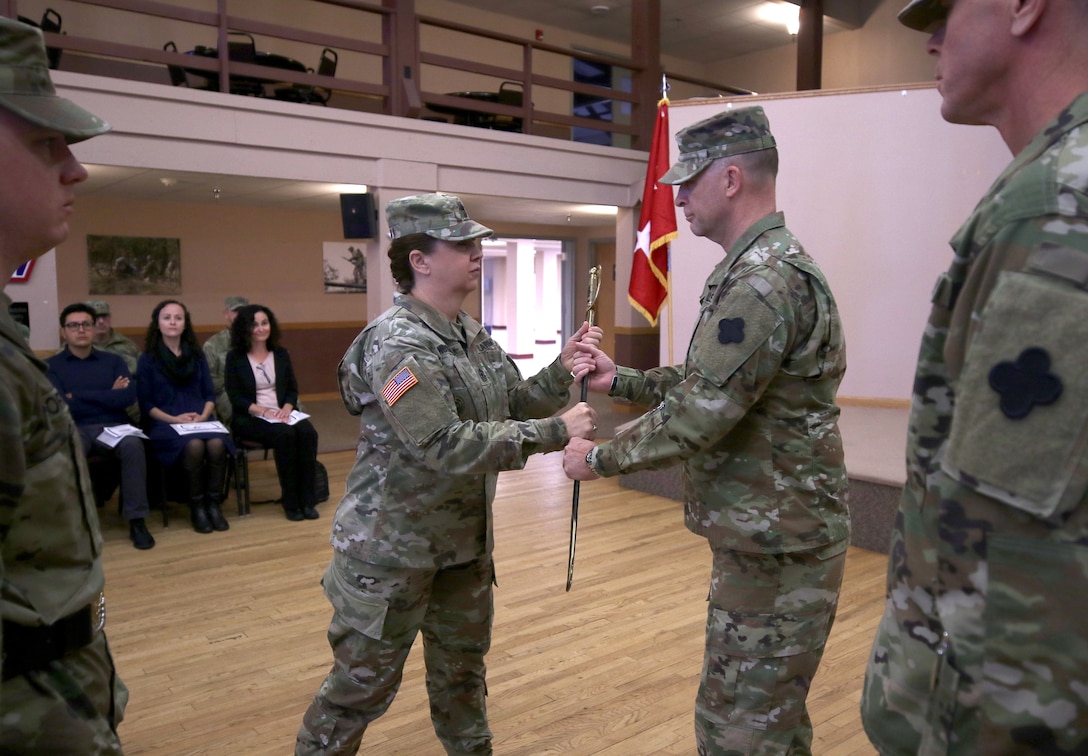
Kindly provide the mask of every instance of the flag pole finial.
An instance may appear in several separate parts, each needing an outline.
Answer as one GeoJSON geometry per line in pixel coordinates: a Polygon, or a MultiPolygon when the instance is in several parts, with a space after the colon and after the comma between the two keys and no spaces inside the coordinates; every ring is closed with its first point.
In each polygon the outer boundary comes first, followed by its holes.
{"type": "Polygon", "coordinates": [[[668,91],[670,88],[669,82],[668,84],[666,73],[662,73],[661,96],[662,99],[666,99],[668,95],[668,91]]]}

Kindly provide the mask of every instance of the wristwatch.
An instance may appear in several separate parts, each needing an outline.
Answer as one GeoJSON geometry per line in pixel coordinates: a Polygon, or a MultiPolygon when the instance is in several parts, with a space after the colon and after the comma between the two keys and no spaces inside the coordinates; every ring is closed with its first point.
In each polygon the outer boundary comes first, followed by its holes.
{"type": "Polygon", "coordinates": [[[596,466],[596,461],[599,449],[599,446],[594,445],[587,453],[585,459],[587,465],[592,472],[599,475],[596,466]]]}

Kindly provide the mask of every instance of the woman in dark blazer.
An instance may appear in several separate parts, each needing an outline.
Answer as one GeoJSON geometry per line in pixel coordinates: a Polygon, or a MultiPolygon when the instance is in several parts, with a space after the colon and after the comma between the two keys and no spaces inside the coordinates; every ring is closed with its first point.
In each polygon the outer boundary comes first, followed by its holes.
{"type": "Polygon", "coordinates": [[[288,520],[317,519],[315,480],[318,434],[307,418],[292,423],[291,415],[298,403],[298,389],[289,354],[279,343],[280,333],[274,313],[263,305],[249,305],[239,309],[231,328],[231,349],[225,360],[225,388],[233,410],[232,427],[236,438],[253,441],[272,448],[281,488],[281,499],[288,520]]]}

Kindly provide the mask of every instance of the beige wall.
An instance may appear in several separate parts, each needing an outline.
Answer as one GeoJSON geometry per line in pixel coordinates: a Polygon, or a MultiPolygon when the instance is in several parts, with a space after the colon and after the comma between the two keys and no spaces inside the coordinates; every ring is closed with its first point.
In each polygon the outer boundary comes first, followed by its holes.
{"type": "MultiPolygon", "coordinates": [[[[909,400],[919,338],[928,317],[934,282],[952,260],[948,242],[980,197],[1008,164],[1010,153],[995,129],[949,124],[939,114],[941,97],[933,85],[863,91],[803,93],[731,100],[735,104],[761,104],[771,122],[781,159],[776,199],[790,229],[819,264],[836,298],[848,346],[849,364],[839,395],[900,402],[909,400]]],[[[721,248],[693,235],[682,219],[672,249],[675,317],[669,316],[676,354],[680,355],[698,318],[702,284],[723,255],[721,248]]],[[[680,129],[721,111],[722,103],[710,100],[677,105],[670,113],[672,128],[680,129]]]]}
{"type": "MultiPolygon", "coordinates": [[[[282,322],[365,322],[366,295],[323,294],[322,273],[322,241],[342,241],[340,214],[231,206],[107,200],[87,196],[78,200],[68,241],[57,248],[58,294],[62,303],[85,299],[89,295],[85,236],[91,234],[180,238],[182,293],[176,297],[187,304],[196,326],[222,323],[222,299],[237,294],[271,307],[282,322]]],[[[109,297],[115,327],[146,327],[152,308],[166,296],[151,295],[109,297]]]]}
{"type": "MultiPolygon", "coordinates": [[[[60,306],[89,298],[86,235],[152,236],[180,239],[182,263],[182,292],[175,297],[187,304],[196,327],[218,327],[222,320],[222,299],[237,294],[271,307],[283,324],[366,323],[367,295],[324,294],[322,278],[322,241],[343,241],[339,210],[315,211],[158,202],[120,201],[91,196],[78,199],[69,239],[57,248],[57,289],[60,306]]],[[[479,218],[503,237],[575,238],[578,259],[586,260],[589,239],[613,233],[612,227],[563,227],[495,222],[479,218]]],[[[167,295],[108,296],[115,328],[145,328],[152,308],[167,295]]],[[[357,242],[377,251],[384,264],[385,243],[374,240],[357,242]]],[[[466,306],[475,313],[478,303],[472,302],[466,306]]]]}
{"type": "MultiPolygon", "coordinates": [[[[897,22],[896,15],[905,4],[904,0],[887,0],[877,8],[864,26],[857,30],[836,32],[825,36],[822,72],[822,89],[851,88],[931,81],[933,76],[933,61],[925,52],[926,35],[908,29],[897,22]]],[[[796,43],[790,44],[753,54],[729,59],[710,67],[709,77],[762,93],[792,92],[796,90],[796,43]]]]}

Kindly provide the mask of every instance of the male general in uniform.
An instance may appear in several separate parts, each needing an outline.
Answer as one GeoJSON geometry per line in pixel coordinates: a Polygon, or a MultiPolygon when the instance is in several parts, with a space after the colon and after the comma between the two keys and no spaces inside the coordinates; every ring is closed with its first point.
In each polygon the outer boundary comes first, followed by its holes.
{"type": "Polygon", "coordinates": [[[846,366],[843,334],[834,299],[820,270],[785,225],[784,215],[776,211],[777,148],[762,107],[727,110],[678,132],[679,161],[658,181],[679,186],[676,200],[695,234],[716,242],[726,254],[705,283],[699,316],[684,364],[644,371],[618,367],[600,351],[589,388],[655,408],[605,444],[573,439],[565,450],[564,470],[577,480],[684,464],[686,527],[707,539],[713,556],[704,660],[695,716],[697,745],[700,754],[809,754],[813,729],[804,703],[835,616],[849,533],[845,472],[835,396],[846,366]]]}
{"type": "Polygon", "coordinates": [[[869,658],[861,709],[865,731],[881,754],[1088,754],[1088,368],[1088,2],[1080,0],[914,0],[898,16],[904,25],[930,35],[925,47],[935,58],[942,117],[951,123],[994,126],[1014,157],[951,240],[952,264],[938,279],[919,353],[907,441],[907,475],[890,547],[886,607],[869,658]]]}
{"type": "MultiPolygon", "coordinates": [[[[33,355],[8,313],[9,297],[0,293],[0,573],[3,657],[0,685],[0,753],[121,754],[117,731],[128,693],[117,676],[103,628],[105,620],[102,542],[93,494],[78,432],[64,402],[46,376],[46,365],[33,355]]],[[[20,263],[41,255],[66,239],[76,184],[87,178],[87,172],[69,150],[69,144],[109,131],[109,125],[71,102],[56,96],[51,82],[41,32],[29,26],[0,17],[0,277],[6,281],[20,263]]]]}

